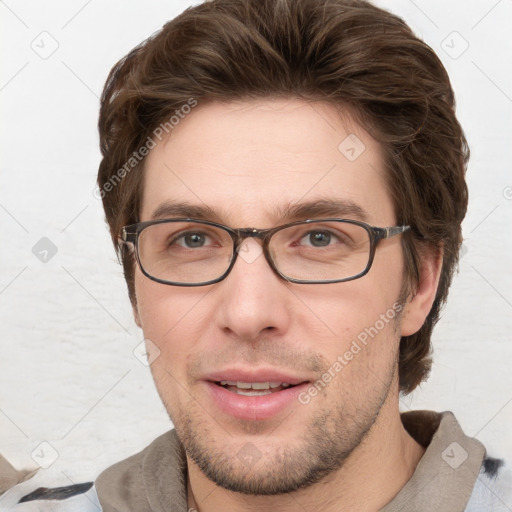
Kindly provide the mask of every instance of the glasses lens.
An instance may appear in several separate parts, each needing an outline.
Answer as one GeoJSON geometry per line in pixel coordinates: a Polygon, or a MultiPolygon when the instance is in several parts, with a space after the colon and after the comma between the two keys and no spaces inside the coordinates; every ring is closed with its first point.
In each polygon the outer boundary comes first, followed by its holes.
{"type": "Polygon", "coordinates": [[[282,274],[291,279],[307,281],[325,281],[346,279],[358,275],[366,269],[369,260],[370,250],[370,235],[364,227],[346,222],[332,221],[322,221],[313,223],[306,223],[288,227],[275,233],[270,242],[270,252],[276,266],[282,274]]]}
{"type": "Polygon", "coordinates": [[[191,222],[166,222],[148,226],[140,232],[138,242],[138,250],[140,262],[145,272],[156,279],[178,283],[199,283],[214,280],[220,277],[229,267],[233,250],[233,243],[229,233],[222,229],[206,224],[191,222]]]}

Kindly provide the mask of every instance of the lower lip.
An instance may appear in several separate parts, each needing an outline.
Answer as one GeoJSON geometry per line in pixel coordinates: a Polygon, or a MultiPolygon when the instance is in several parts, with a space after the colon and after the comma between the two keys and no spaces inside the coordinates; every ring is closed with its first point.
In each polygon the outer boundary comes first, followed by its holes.
{"type": "Polygon", "coordinates": [[[301,384],[279,391],[270,394],[258,396],[250,396],[242,395],[232,392],[213,382],[209,381],[205,381],[211,397],[220,410],[226,414],[239,419],[257,421],[269,419],[281,412],[292,404],[299,404],[298,395],[307,388],[308,383],[301,384]]]}

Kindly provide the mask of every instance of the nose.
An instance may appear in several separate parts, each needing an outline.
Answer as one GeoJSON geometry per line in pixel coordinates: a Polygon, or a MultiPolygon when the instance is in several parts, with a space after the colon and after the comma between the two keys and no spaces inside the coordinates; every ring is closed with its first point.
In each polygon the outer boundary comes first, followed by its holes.
{"type": "Polygon", "coordinates": [[[255,342],[263,333],[267,334],[271,332],[275,335],[284,334],[290,325],[290,297],[291,293],[286,282],[277,276],[267,262],[263,253],[261,243],[253,238],[246,238],[240,246],[236,262],[229,275],[219,285],[218,291],[220,296],[217,318],[218,326],[226,333],[242,341],[255,342]]]}

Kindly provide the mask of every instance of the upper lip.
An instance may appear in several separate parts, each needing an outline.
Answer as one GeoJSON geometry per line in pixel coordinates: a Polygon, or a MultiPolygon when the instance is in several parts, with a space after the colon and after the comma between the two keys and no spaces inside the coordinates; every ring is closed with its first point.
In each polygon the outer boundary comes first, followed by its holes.
{"type": "Polygon", "coordinates": [[[304,382],[308,382],[310,379],[291,374],[282,370],[267,368],[253,369],[246,369],[228,368],[226,369],[210,373],[204,376],[203,380],[215,382],[228,381],[252,383],[257,382],[268,382],[287,383],[293,385],[300,384],[304,382]]]}

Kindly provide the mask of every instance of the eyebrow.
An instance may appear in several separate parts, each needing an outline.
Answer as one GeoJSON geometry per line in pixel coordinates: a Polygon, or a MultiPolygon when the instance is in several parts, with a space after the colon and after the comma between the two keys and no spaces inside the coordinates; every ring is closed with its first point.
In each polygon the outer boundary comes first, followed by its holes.
{"type": "MultiPolygon", "coordinates": [[[[337,218],[351,218],[356,220],[367,221],[368,215],[366,211],[359,205],[353,201],[342,199],[320,199],[313,201],[290,203],[283,207],[274,207],[271,211],[272,216],[278,223],[292,222],[296,220],[301,220],[332,217],[337,218]]],[[[166,201],[158,206],[151,215],[151,219],[184,218],[191,218],[201,220],[220,221],[227,216],[220,211],[218,212],[206,205],[191,204],[186,202],[166,201]]]]}
{"type": "Polygon", "coordinates": [[[344,218],[349,217],[364,221],[368,220],[368,214],[361,206],[350,200],[338,199],[318,199],[320,200],[290,204],[285,208],[275,208],[273,213],[275,217],[282,221],[292,221],[301,219],[328,217],[344,218]]]}

